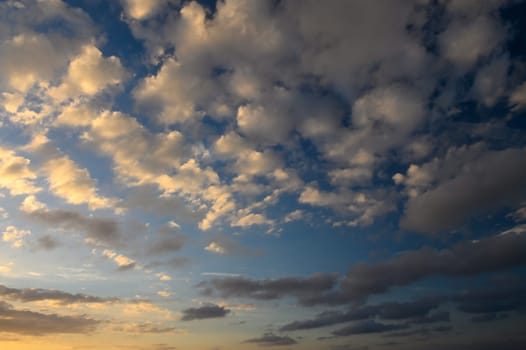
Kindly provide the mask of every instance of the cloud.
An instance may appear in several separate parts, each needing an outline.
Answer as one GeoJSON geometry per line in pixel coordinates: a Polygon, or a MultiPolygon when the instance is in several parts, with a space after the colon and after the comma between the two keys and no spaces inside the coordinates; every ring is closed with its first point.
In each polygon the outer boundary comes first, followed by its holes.
{"type": "Polygon", "coordinates": [[[189,308],[182,311],[183,315],[181,318],[182,321],[188,321],[205,319],[216,318],[221,318],[226,316],[232,311],[224,307],[213,304],[208,304],[195,308],[189,308]]]}
{"type": "Polygon", "coordinates": [[[342,281],[342,289],[346,296],[352,300],[361,300],[373,294],[384,293],[397,286],[404,286],[425,278],[436,276],[452,277],[457,276],[466,276],[501,270],[525,264],[526,260],[522,252],[526,247],[526,227],[518,226],[507,233],[485,238],[475,241],[466,241],[457,243],[448,249],[440,250],[429,248],[423,248],[403,253],[386,261],[375,263],[363,263],[354,265],[347,273],[342,281]]]}
{"type": "Polygon", "coordinates": [[[40,189],[34,185],[34,181],[37,177],[37,175],[30,167],[31,161],[27,158],[16,155],[15,151],[0,147],[0,188],[8,189],[11,195],[32,194],[38,192],[40,189]]]}
{"type": "Polygon", "coordinates": [[[117,203],[117,199],[102,197],[97,194],[97,190],[95,186],[95,182],[91,177],[87,169],[82,168],[67,156],[48,160],[42,168],[47,176],[50,191],[57,196],[66,200],[66,202],[73,204],[87,204],[90,210],[114,207],[117,203]]]}
{"type": "Polygon", "coordinates": [[[55,290],[36,288],[22,288],[24,289],[11,288],[1,285],[0,286],[0,296],[5,299],[10,300],[24,302],[30,302],[47,300],[51,301],[55,301],[63,305],[86,303],[100,303],[115,302],[119,299],[107,299],[84,294],[73,294],[59,290],[55,290]]]}
{"type": "Polygon", "coordinates": [[[118,266],[119,270],[124,270],[133,269],[136,265],[136,261],[124,255],[116,253],[115,251],[108,249],[104,249],[102,253],[103,256],[109,259],[114,261],[118,266]]]}
{"type": "Polygon", "coordinates": [[[117,244],[121,237],[118,222],[112,219],[99,217],[85,216],[79,212],[67,210],[37,210],[32,212],[26,213],[27,217],[35,221],[46,225],[53,228],[58,228],[66,230],[79,231],[85,234],[89,237],[106,244],[117,244]]]}
{"type": "Polygon", "coordinates": [[[82,316],[63,316],[55,314],[47,314],[25,310],[14,309],[11,305],[3,301],[0,301],[0,328],[3,332],[27,335],[40,336],[49,334],[64,333],[75,333],[84,334],[93,332],[100,323],[99,321],[82,316]]]}
{"type": "Polygon", "coordinates": [[[524,198],[526,185],[526,167],[521,160],[526,156],[526,151],[522,149],[512,148],[496,151],[484,151],[480,144],[472,146],[450,149],[442,160],[435,160],[418,167],[411,166],[408,171],[407,179],[405,183],[419,189],[408,199],[400,227],[410,230],[426,233],[435,233],[457,227],[473,216],[492,212],[503,207],[513,207],[519,205],[524,198]],[[434,169],[439,169],[437,173],[433,173],[434,169]]]}
{"type": "Polygon", "coordinates": [[[282,336],[276,335],[272,333],[265,333],[264,335],[258,338],[254,338],[246,340],[242,343],[253,343],[266,347],[281,346],[294,345],[298,342],[287,336],[282,336]]]}
{"type": "Polygon", "coordinates": [[[473,64],[479,59],[487,55],[502,41],[504,36],[503,29],[492,18],[481,16],[466,22],[460,21],[456,21],[452,23],[444,33],[442,33],[440,38],[442,51],[445,58],[462,67],[468,67],[473,64]]]}
{"type": "Polygon", "coordinates": [[[361,334],[380,333],[398,330],[405,329],[409,327],[407,324],[390,324],[380,323],[373,320],[370,320],[355,324],[333,331],[332,334],[338,336],[348,336],[352,335],[361,334]]]}
{"type": "Polygon", "coordinates": [[[82,45],[88,42],[95,33],[95,28],[94,24],[85,12],[77,8],[73,8],[63,2],[56,2],[51,4],[27,1],[20,2],[14,1],[3,2],[0,8],[1,21],[6,25],[6,30],[1,31],[0,36],[2,43],[0,51],[0,60],[1,86],[25,93],[36,84],[44,83],[52,81],[61,73],[64,67],[82,45]],[[63,23],[63,32],[54,26],[46,26],[47,23],[63,23]]]}
{"type": "MultiPolygon", "coordinates": [[[[387,302],[379,304],[355,307],[345,312],[339,311],[329,311],[318,314],[315,318],[306,320],[292,322],[285,325],[280,328],[281,331],[291,331],[311,329],[330,326],[337,324],[368,319],[377,317],[386,320],[412,320],[409,322],[423,323],[424,319],[432,309],[437,308],[442,300],[435,298],[424,299],[408,302],[387,302]]],[[[429,321],[433,320],[430,317],[429,321]]]]}
{"type": "Polygon", "coordinates": [[[13,248],[20,248],[24,245],[24,241],[21,239],[25,236],[31,234],[31,231],[27,230],[18,229],[14,226],[10,225],[11,226],[7,226],[5,230],[2,234],[2,240],[5,242],[9,242],[13,248]]]}
{"type": "Polygon", "coordinates": [[[198,285],[204,295],[218,295],[221,297],[241,297],[268,300],[276,299],[288,296],[296,297],[302,303],[307,303],[309,299],[322,293],[330,291],[337,285],[337,274],[316,274],[308,277],[288,277],[276,279],[257,280],[253,280],[242,277],[228,277],[221,279],[213,279],[201,282],[198,285]]]}
{"type": "Polygon", "coordinates": [[[80,95],[93,95],[97,94],[109,86],[118,84],[125,78],[125,71],[120,62],[119,58],[115,56],[103,57],[102,52],[96,47],[92,45],[85,45],[77,57],[70,62],[67,73],[63,80],[62,84],[49,90],[49,95],[60,101],[68,99],[72,99],[80,95]]]}
{"type": "Polygon", "coordinates": [[[124,8],[126,15],[130,17],[135,20],[145,20],[154,15],[165,5],[171,1],[169,0],[120,0],[124,8]]]}
{"type": "Polygon", "coordinates": [[[36,242],[36,245],[37,249],[51,250],[57,248],[60,244],[60,242],[58,241],[53,237],[49,235],[46,235],[39,237],[36,242]]]}

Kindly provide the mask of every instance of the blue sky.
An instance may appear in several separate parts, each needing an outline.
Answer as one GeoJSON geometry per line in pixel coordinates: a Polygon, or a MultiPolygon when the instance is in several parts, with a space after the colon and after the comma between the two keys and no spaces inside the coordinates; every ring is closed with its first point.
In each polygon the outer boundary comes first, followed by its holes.
{"type": "Polygon", "coordinates": [[[7,349],[68,349],[88,348],[127,349],[255,349],[259,348],[351,350],[368,349],[524,349],[526,250],[526,87],[524,3],[517,1],[195,1],[156,0],[30,1],[0,1],[0,346],[7,349]]]}

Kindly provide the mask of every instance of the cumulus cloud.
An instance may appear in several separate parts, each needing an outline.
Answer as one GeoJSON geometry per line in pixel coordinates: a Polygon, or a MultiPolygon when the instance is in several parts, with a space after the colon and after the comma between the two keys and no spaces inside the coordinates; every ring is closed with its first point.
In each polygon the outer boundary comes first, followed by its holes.
{"type": "Polygon", "coordinates": [[[42,168],[45,173],[46,173],[50,191],[57,196],[66,200],[66,202],[73,204],[81,204],[86,203],[91,210],[112,207],[117,203],[118,199],[109,198],[98,195],[95,185],[95,180],[92,179],[87,169],[81,167],[66,155],[62,157],[51,159],[46,162],[42,168]]]}
{"type": "Polygon", "coordinates": [[[182,311],[183,315],[181,318],[182,321],[188,321],[205,319],[216,318],[221,318],[226,316],[232,311],[224,307],[213,304],[208,304],[195,308],[189,308],[182,311]]]}
{"type": "Polygon", "coordinates": [[[0,188],[6,188],[12,195],[29,194],[37,193],[40,189],[34,185],[34,181],[37,177],[37,174],[31,169],[30,165],[31,161],[24,157],[17,155],[15,151],[1,147],[0,148],[0,188]]]}
{"type": "Polygon", "coordinates": [[[6,227],[2,234],[2,239],[4,242],[8,242],[14,248],[20,248],[24,246],[24,242],[22,238],[27,235],[31,234],[31,231],[28,230],[18,229],[14,226],[11,225],[6,227]]]}
{"type": "Polygon", "coordinates": [[[502,28],[491,18],[485,16],[481,16],[470,20],[466,23],[461,20],[453,23],[440,37],[442,51],[445,57],[452,62],[462,67],[468,67],[473,64],[479,59],[487,55],[502,41],[504,33],[502,28]]]}
{"type": "Polygon", "coordinates": [[[102,251],[102,255],[107,258],[114,261],[118,266],[119,270],[125,270],[132,269],[136,266],[136,261],[122,254],[119,254],[112,250],[108,249],[105,249],[102,251]]]}
{"type": "Polygon", "coordinates": [[[93,95],[97,94],[109,86],[118,84],[125,78],[125,71],[121,64],[119,59],[115,56],[103,57],[102,52],[96,47],[92,45],[85,45],[82,49],[79,55],[72,60],[69,64],[68,71],[61,84],[49,91],[50,96],[60,101],[73,98],[82,95],[93,95]]]}

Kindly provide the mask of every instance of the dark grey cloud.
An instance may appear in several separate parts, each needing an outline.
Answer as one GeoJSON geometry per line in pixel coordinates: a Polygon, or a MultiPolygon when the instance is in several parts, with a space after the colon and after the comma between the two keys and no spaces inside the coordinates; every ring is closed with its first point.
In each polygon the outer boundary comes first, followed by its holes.
{"type": "Polygon", "coordinates": [[[432,233],[455,228],[464,223],[471,217],[490,212],[503,207],[517,207],[526,197],[526,153],[524,149],[511,148],[501,151],[489,151],[477,156],[473,159],[466,159],[462,166],[458,166],[457,173],[452,176],[441,181],[437,186],[409,199],[401,223],[401,227],[410,230],[428,233],[432,233]]]}
{"type": "Polygon", "coordinates": [[[181,200],[173,196],[167,197],[160,196],[158,190],[152,186],[140,186],[133,190],[124,203],[129,209],[138,209],[155,215],[161,217],[166,217],[171,219],[175,219],[179,222],[196,223],[203,217],[203,213],[199,212],[193,211],[181,200]]]}
{"type": "Polygon", "coordinates": [[[482,323],[491,322],[499,320],[508,318],[508,314],[486,313],[488,314],[484,314],[471,317],[471,321],[474,323],[482,323]]]}
{"type": "Polygon", "coordinates": [[[337,330],[333,331],[332,334],[336,336],[346,336],[360,334],[380,333],[398,330],[405,329],[409,327],[409,325],[405,323],[403,324],[394,324],[396,323],[388,324],[382,323],[372,320],[366,320],[368,321],[363,321],[356,324],[353,324],[337,330]]]}
{"type": "Polygon", "coordinates": [[[258,338],[254,338],[246,340],[242,343],[254,343],[260,346],[270,347],[277,346],[282,346],[293,345],[297,344],[297,341],[287,336],[279,336],[272,333],[265,333],[264,335],[258,338]]]}
{"type": "Polygon", "coordinates": [[[40,249],[51,250],[59,246],[60,242],[58,241],[53,237],[49,235],[45,235],[39,238],[38,237],[36,246],[40,249]]]}
{"type": "Polygon", "coordinates": [[[474,241],[465,241],[455,244],[450,249],[439,250],[431,248],[424,248],[404,253],[386,261],[372,264],[365,263],[354,265],[348,272],[342,282],[343,293],[351,300],[362,300],[373,294],[385,293],[395,286],[404,286],[428,277],[439,276],[445,276],[450,277],[476,275],[482,273],[496,271],[526,264],[526,234],[522,233],[526,230],[526,226],[521,226],[513,229],[517,232],[511,232],[474,241]]]}
{"type": "Polygon", "coordinates": [[[115,298],[111,299],[107,299],[84,294],[73,294],[57,290],[34,288],[22,288],[24,289],[9,288],[0,284],[0,297],[4,299],[13,300],[24,302],[29,302],[45,300],[52,300],[64,305],[78,303],[98,303],[117,302],[120,300],[115,298]]]}
{"type": "Polygon", "coordinates": [[[222,306],[220,306],[213,304],[208,304],[203,306],[195,308],[189,308],[182,311],[183,315],[181,318],[182,321],[188,321],[205,319],[216,318],[221,318],[226,316],[232,311],[222,306]]]}
{"type": "Polygon", "coordinates": [[[468,290],[453,298],[453,301],[457,303],[458,310],[466,313],[475,314],[481,314],[505,312],[522,310],[526,308],[526,302],[525,298],[526,294],[526,286],[523,284],[518,284],[516,285],[498,285],[498,287],[487,289],[475,290],[468,290]]]}
{"type": "Polygon", "coordinates": [[[429,315],[418,318],[411,320],[412,325],[413,324],[425,324],[443,322],[449,322],[450,320],[450,313],[446,311],[442,311],[444,312],[437,312],[429,314],[429,315]]]}
{"type": "Polygon", "coordinates": [[[413,319],[412,323],[419,323],[428,317],[430,322],[432,315],[428,316],[428,313],[440,305],[440,299],[436,298],[430,298],[428,299],[418,300],[410,302],[388,302],[375,305],[370,305],[355,307],[345,312],[337,311],[329,311],[318,314],[315,318],[301,321],[295,321],[281,327],[280,331],[290,331],[310,329],[324,327],[342,323],[367,319],[376,317],[387,320],[394,320],[413,319]]]}
{"type": "Polygon", "coordinates": [[[155,241],[148,249],[148,253],[152,255],[156,255],[176,252],[182,249],[187,239],[186,236],[177,235],[175,236],[167,237],[163,237],[160,239],[155,241]]]}
{"type": "Polygon", "coordinates": [[[112,244],[117,243],[121,237],[118,223],[115,219],[87,216],[86,216],[79,212],[67,210],[38,210],[25,214],[31,219],[39,223],[44,224],[53,228],[58,228],[66,230],[79,231],[100,242],[112,244]]]}
{"type": "Polygon", "coordinates": [[[175,257],[165,260],[155,261],[148,263],[146,266],[150,268],[153,267],[165,266],[173,268],[178,269],[191,265],[191,261],[189,258],[183,257],[175,257]]]}
{"type": "Polygon", "coordinates": [[[198,286],[202,291],[203,294],[209,296],[218,295],[222,297],[242,297],[269,300],[289,296],[296,297],[300,303],[307,302],[312,297],[331,290],[336,286],[338,277],[337,274],[316,274],[309,277],[288,277],[276,279],[255,280],[242,277],[230,277],[213,279],[199,283],[198,286]]]}
{"type": "Polygon", "coordinates": [[[412,336],[427,337],[435,335],[438,333],[445,333],[451,331],[452,327],[448,325],[446,326],[441,326],[430,328],[419,328],[411,330],[399,332],[392,333],[384,335],[385,338],[402,337],[410,337],[412,336]]]}
{"type": "Polygon", "coordinates": [[[15,309],[9,304],[0,300],[0,331],[8,333],[13,333],[38,336],[59,333],[77,333],[84,334],[92,332],[95,330],[100,321],[88,318],[84,316],[63,316],[55,314],[46,314],[25,310],[19,310],[15,309]]]}
{"type": "Polygon", "coordinates": [[[507,269],[526,264],[526,225],[516,227],[501,234],[477,240],[460,242],[447,249],[438,249],[427,247],[405,252],[385,261],[374,263],[360,263],[352,266],[340,281],[336,274],[319,274],[308,277],[289,277],[277,279],[255,280],[242,277],[234,277],[218,278],[202,282],[197,285],[205,296],[240,297],[271,300],[289,296],[297,298],[300,304],[307,306],[320,305],[339,305],[363,301],[372,295],[386,293],[394,287],[405,286],[429,277],[443,276],[447,277],[470,276],[507,269]]]}

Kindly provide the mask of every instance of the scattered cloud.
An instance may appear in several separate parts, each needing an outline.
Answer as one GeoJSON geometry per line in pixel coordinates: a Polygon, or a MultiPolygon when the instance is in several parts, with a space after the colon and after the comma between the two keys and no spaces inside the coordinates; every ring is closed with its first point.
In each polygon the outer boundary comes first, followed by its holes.
{"type": "Polygon", "coordinates": [[[182,321],[188,321],[205,319],[226,317],[230,312],[231,310],[225,308],[225,307],[212,304],[206,304],[206,305],[194,308],[189,308],[182,311],[183,315],[181,318],[182,321]]]}

